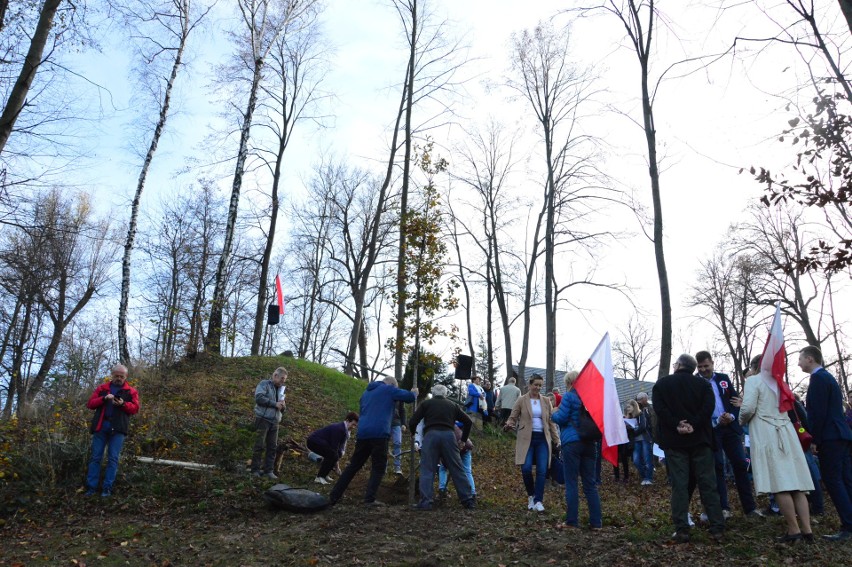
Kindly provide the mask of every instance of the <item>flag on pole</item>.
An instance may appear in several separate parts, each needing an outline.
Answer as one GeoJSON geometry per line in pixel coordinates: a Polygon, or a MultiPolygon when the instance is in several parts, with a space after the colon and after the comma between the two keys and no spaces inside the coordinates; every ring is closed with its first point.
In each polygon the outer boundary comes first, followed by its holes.
{"type": "Polygon", "coordinates": [[[276,275],[275,281],[277,300],[279,311],[279,315],[284,315],[284,301],[283,290],[280,275],[276,275]]]}
{"type": "Polygon", "coordinates": [[[785,380],[786,375],[787,361],[781,322],[780,302],[776,302],[776,309],[768,337],[762,356],[760,369],[766,383],[778,395],[779,405],[779,412],[786,412],[793,409],[795,400],[794,396],[785,380]]]}
{"type": "Polygon", "coordinates": [[[617,467],[618,460],[617,446],[629,442],[613,374],[610,339],[607,332],[574,382],[574,387],[587,410],[602,433],[602,457],[617,467]]]}

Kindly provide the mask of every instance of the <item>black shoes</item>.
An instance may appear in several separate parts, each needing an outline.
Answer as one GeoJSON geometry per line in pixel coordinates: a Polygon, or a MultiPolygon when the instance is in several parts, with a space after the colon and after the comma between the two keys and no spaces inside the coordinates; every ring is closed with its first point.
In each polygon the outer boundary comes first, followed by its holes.
{"type": "Polygon", "coordinates": [[[803,533],[797,533],[795,534],[786,534],[782,536],[776,538],[776,542],[784,544],[789,543],[794,543],[803,540],[803,533]]]}
{"type": "Polygon", "coordinates": [[[673,534],[672,539],[674,542],[680,544],[689,543],[690,539],[690,535],[688,530],[679,530],[673,534]]]}

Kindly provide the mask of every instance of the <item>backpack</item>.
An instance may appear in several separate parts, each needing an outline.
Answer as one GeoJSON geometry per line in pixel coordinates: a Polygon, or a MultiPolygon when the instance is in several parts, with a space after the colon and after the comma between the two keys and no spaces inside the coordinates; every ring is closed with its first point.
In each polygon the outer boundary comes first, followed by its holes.
{"type": "Polygon", "coordinates": [[[594,420],[587,410],[584,405],[581,405],[580,410],[578,433],[581,441],[590,442],[601,440],[602,436],[601,432],[594,420]]]}

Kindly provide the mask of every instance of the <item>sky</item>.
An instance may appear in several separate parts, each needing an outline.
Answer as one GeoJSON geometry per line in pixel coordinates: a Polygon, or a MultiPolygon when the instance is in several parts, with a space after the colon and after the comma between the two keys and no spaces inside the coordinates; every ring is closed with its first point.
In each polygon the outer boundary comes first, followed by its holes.
{"type": "MultiPolygon", "coordinates": [[[[784,163],[792,152],[774,139],[788,118],[780,94],[808,99],[810,91],[797,96],[792,88],[806,77],[800,60],[783,47],[740,43],[735,55],[711,57],[728,49],[736,36],[764,37],[777,27],[748,4],[733,10],[719,10],[720,0],[658,2],[666,18],[654,44],[653,77],[684,58],[695,61],[672,66],[658,89],[655,104],[665,228],[665,243],[673,301],[676,351],[712,348],[715,337],[685,301],[699,265],[727,235],[730,224],[743,218],[742,210],[760,195],[761,187],[739,168],[755,165],[784,163]]],[[[304,196],[303,183],[322,153],[347,156],[356,163],[379,164],[385,154],[406,53],[395,13],[386,0],[328,0],[323,19],[331,54],[325,89],[333,94],[326,129],[302,128],[288,151],[286,191],[295,202],[304,196]]],[[[439,18],[447,18],[447,33],[469,47],[460,53],[473,61],[461,73],[467,79],[454,104],[456,123],[433,134],[453,168],[453,145],[464,137],[464,128],[496,116],[510,128],[530,155],[513,181],[518,200],[538,195],[541,156],[528,108],[505,88],[512,34],[552,18],[558,28],[574,17],[563,12],[571,1],[439,0],[431,3],[439,18]]],[[[598,76],[598,95],[582,128],[603,140],[606,170],[614,186],[650,204],[644,133],[637,123],[641,120],[637,59],[624,41],[622,25],[612,15],[602,14],[574,20],[569,31],[575,65],[592,69],[598,76]]],[[[637,307],[656,327],[659,299],[652,244],[642,236],[632,212],[613,206],[597,221],[628,233],[622,241],[596,251],[593,258],[598,278],[629,284],[635,305],[615,293],[583,292],[572,298],[582,309],[559,313],[557,366],[582,364],[606,331],[616,336],[637,307]]],[[[115,211],[127,210],[141,161],[127,149],[141,139],[132,127],[136,105],[129,77],[131,55],[121,39],[115,39],[102,54],[81,54],[74,63],[91,84],[85,92],[102,110],[101,128],[91,139],[98,162],[87,170],[82,181],[115,211]]],[[[203,150],[213,127],[222,125],[221,104],[210,92],[216,90],[213,70],[230,49],[219,25],[205,29],[190,51],[189,73],[179,79],[176,110],[157,155],[144,201],[150,205],[194,177],[175,173],[203,150]]],[[[535,318],[529,365],[544,366],[543,322],[535,318]]],[[[839,18],[836,2],[826,2],[825,23],[839,18]]],[[[231,186],[226,166],[220,170],[223,190],[231,186]]],[[[520,325],[515,326],[515,353],[519,352],[520,325]]],[[[234,14],[220,2],[217,15],[234,14]]],[[[783,24],[782,7],[772,15],[783,24]]],[[[474,337],[485,328],[479,323],[474,337]]]]}

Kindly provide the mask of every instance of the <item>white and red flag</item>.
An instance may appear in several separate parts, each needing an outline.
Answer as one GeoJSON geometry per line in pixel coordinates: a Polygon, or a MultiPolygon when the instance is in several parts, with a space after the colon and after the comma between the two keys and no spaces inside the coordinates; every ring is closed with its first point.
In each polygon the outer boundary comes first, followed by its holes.
{"type": "Polygon", "coordinates": [[[283,290],[280,275],[276,275],[275,282],[277,301],[278,306],[279,310],[279,315],[284,315],[284,301],[283,290]]]}
{"type": "Polygon", "coordinates": [[[614,380],[610,340],[607,332],[574,382],[574,387],[587,410],[602,433],[602,457],[617,467],[618,460],[617,446],[628,442],[628,438],[618,394],[614,380]]]}
{"type": "Polygon", "coordinates": [[[779,402],[779,412],[786,412],[793,409],[795,400],[794,396],[785,380],[786,376],[787,360],[781,321],[780,302],[778,302],[768,338],[761,358],[761,373],[767,385],[777,394],[779,402]]]}

